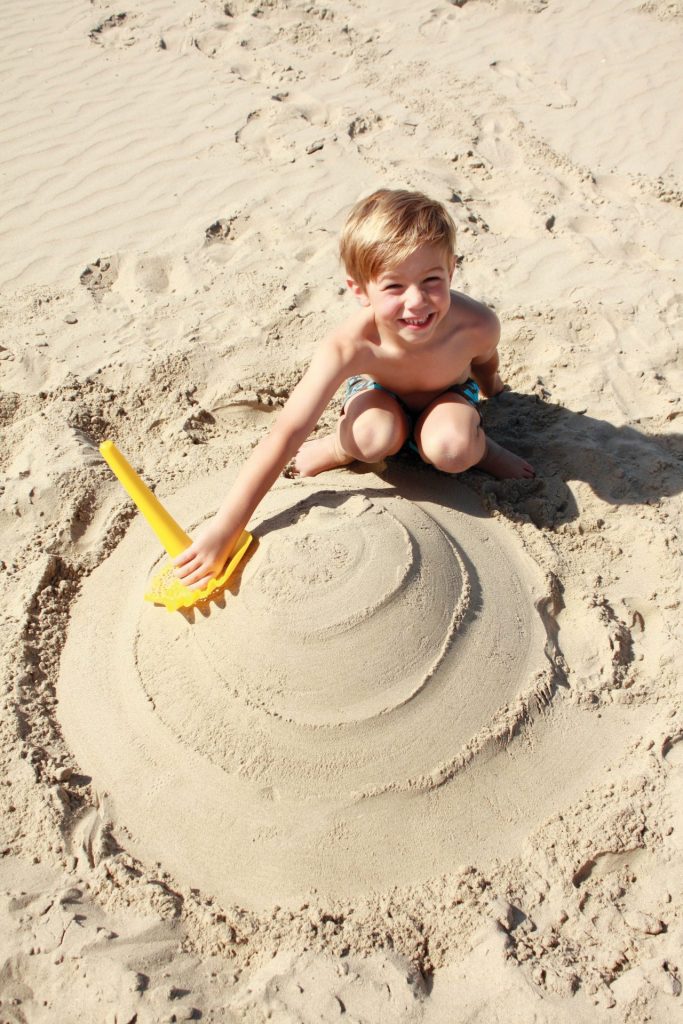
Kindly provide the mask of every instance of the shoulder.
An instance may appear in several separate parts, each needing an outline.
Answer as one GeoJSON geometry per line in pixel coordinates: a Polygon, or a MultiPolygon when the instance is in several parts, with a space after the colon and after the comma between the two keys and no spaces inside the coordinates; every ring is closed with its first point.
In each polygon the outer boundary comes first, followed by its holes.
{"type": "Polygon", "coordinates": [[[340,325],[331,332],[323,341],[323,346],[329,353],[334,355],[345,364],[351,365],[357,361],[378,338],[374,316],[371,309],[362,308],[355,311],[340,325]]]}
{"type": "Polygon", "coordinates": [[[460,292],[451,289],[451,309],[457,317],[472,326],[486,327],[498,323],[498,319],[494,311],[488,306],[460,292]]]}
{"type": "Polygon", "coordinates": [[[473,349],[477,353],[490,352],[497,346],[500,336],[500,322],[495,312],[488,306],[460,292],[451,290],[451,322],[454,330],[466,332],[473,349]]]}

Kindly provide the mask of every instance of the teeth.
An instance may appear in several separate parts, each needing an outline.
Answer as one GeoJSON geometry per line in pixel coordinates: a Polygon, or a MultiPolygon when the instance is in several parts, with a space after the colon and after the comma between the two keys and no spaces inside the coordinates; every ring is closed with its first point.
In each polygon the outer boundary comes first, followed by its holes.
{"type": "Polygon", "coordinates": [[[420,326],[425,324],[429,318],[429,314],[423,318],[419,319],[413,318],[405,318],[406,323],[412,326],[420,326]]]}

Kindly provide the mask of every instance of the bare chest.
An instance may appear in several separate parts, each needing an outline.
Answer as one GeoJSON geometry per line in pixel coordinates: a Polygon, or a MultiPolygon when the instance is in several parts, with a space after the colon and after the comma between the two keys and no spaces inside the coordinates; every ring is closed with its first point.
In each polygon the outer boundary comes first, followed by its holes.
{"type": "Polygon", "coordinates": [[[428,353],[406,357],[390,358],[376,358],[367,374],[384,387],[399,396],[408,407],[416,411],[423,409],[444,391],[455,384],[464,382],[470,374],[470,366],[471,356],[469,351],[456,351],[428,353]]]}

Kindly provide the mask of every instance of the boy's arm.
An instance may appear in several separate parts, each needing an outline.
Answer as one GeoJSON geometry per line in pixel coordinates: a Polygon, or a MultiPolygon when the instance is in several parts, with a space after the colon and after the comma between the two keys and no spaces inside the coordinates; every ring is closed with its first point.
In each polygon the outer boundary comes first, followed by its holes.
{"type": "Polygon", "coordinates": [[[499,372],[499,363],[498,344],[500,337],[500,324],[496,315],[490,312],[485,321],[477,330],[477,347],[480,351],[472,358],[470,371],[485,397],[492,397],[502,392],[504,388],[499,372]]]}
{"type": "Polygon", "coordinates": [[[258,444],[240,471],[230,492],[215,515],[197,535],[192,545],[176,559],[177,573],[186,585],[199,589],[221,570],[257,506],[311,432],[337,389],[350,371],[348,353],[340,337],[333,335],[321,344],[304,376],[295,388],[271,430],[258,444]]]}

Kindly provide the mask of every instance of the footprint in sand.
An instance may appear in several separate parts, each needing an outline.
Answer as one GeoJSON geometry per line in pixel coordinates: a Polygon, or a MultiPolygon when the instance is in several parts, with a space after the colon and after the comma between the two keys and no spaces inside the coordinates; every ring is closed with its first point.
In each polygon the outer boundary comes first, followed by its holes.
{"type": "Polygon", "coordinates": [[[239,47],[239,41],[235,38],[236,26],[230,22],[226,22],[213,27],[192,37],[192,46],[206,57],[213,60],[219,58],[228,47],[239,47]]]}
{"type": "Polygon", "coordinates": [[[208,227],[205,232],[205,244],[208,245],[218,242],[222,242],[231,237],[231,220],[226,218],[219,218],[208,227]]]}
{"type": "Polygon", "coordinates": [[[80,275],[80,283],[89,290],[96,302],[101,302],[105,293],[110,291],[118,276],[118,258],[114,256],[102,257],[87,265],[80,275]]]}
{"type": "Polygon", "coordinates": [[[512,93],[515,97],[523,100],[528,97],[530,102],[536,102],[535,97],[542,96],[546,106],[556,109],[563,109],[576,106],[577,100],[568,90],[565,82],[559,81],[529,65],[522,62],[504,61],[496,61],[491,65],[502,79],[512,86],[512,93]]]}
{"type": "Polygon", "coordinates": [[[122,12],[110,16],[98,24],[89,34],[90,40],[96,44],[106,46],[110,45],[127,47],[133,45],[136,39],[130,31],[120,31],[124,28],[128,30],[131,28],[132,20],[129,14],[122,12]]]}
{"type": "Polygon", "coordinates": [[[143,291],[158,294],[168,291],[169,286],[169,270],[164,259],[147,255],[138,261],[135,268],[135,275],[139,288],[143,291]]]}
{"type": "MultiPolygon", "coordinates": [[[[459,16],[457,11],[446,8],[430,11],[429,16],[419,24],[419,31],[422,36],[429,40],[435,40],[439,41],[443,39],[444,34],[452,30],[453,20],[459,16]]],[[[467,0],[456,3],[452,0],[451,1],[454,7],[462,7],[466,5],[467,0]]]]}
{"type": "Polygon", "coordinates": [[[257,159],[274,161],[278,163],[291,163],[302,157],[317,154],[326,147],[330,149],[336,142],[336,135],[326,136],[325,122],[321,123],[316,119],[314,124],[307,113],[281,101],[275,101],[272,107],[259,109],[250,112],[245,123],[235,134],[235,141],[257,159]]]}

